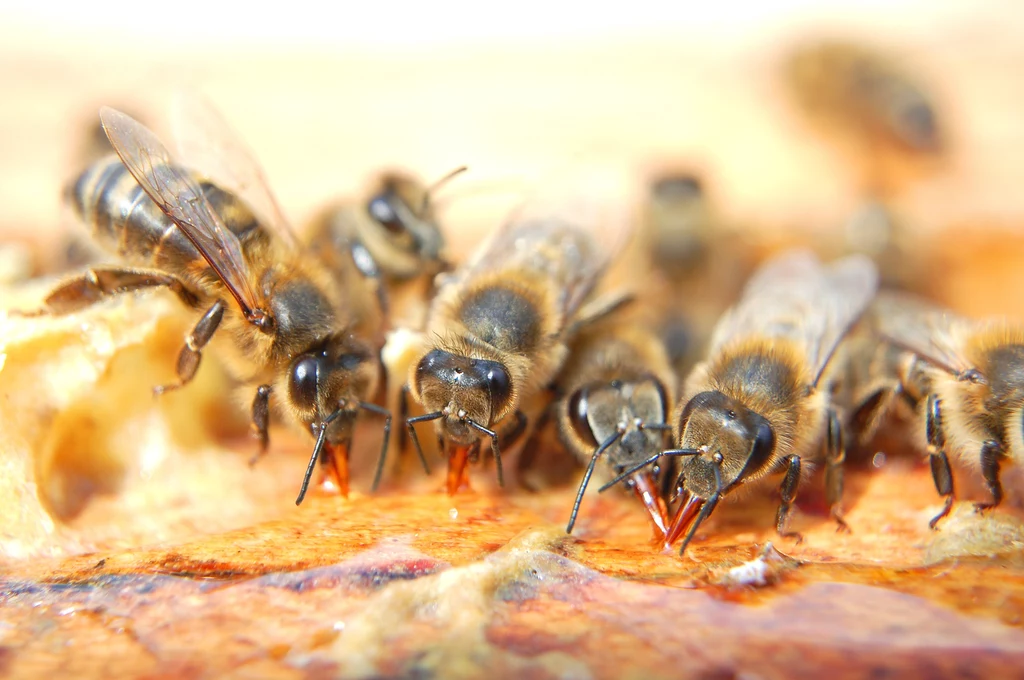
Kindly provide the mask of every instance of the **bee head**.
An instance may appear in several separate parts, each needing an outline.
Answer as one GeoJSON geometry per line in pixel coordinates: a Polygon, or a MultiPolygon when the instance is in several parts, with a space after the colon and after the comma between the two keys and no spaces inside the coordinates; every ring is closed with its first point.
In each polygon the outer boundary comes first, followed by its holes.
{"type": "Polygon", "coordinates": [[[591,453],[616,433],[621,433],[621,437],[607,452],[607,461],[618,474],[657,453],[663,445],[661,429],[644,429],[645,425],[659,425],[665,422],[667,405],[666,393],[660,382],[650,376],[636,381],[614,381],[590,384],[579,389],[571,395],[566,404],[567,432],[575,448],[591,453]]]}
{"type": "Polygon", "coordinates": [[[474,425],[488,427],[505,413],[512,396],[512,383],[508,371],[500,362],[469,358],[438,349],[434,349],[427,353],[416,367],[413,386],[427,411],[443,414],[441,422],[449,439],[461,444],[467,444],[479,438],[480,433],[474,425]]]}
{"type": "Polygon", "coordinates": [[[355,413],[372,390],[377,377],[373,354],[369,348],[348,338],[338,337],[327,342],[324,346],[296,356],[290,364],[287,390],[290,404],[310,431],[316,436],[318,427],[323,420],[340,409],[352,416],[335,418],[328,432],[328,440],[333,443],[349,436],[355,413]]]}
{"type": "Polygon", "coordinates": [[[706,391],[696,395],[683,407],[678,420],[679,448],[701,449],[703,454],[684,459],[682,469],[686,489],[697,496],[708,498],[717,491],[723,491],[746,480],[747,476],[760,470],[770,462],[775,445],[775,434],[767,419],[720,392],[706,391]],[[714,469],[716,465],[720,466],[719,471],[723,488],[718,489],[714,469]]]}
{"type": "Polygon", "coordinates": [[[381,259],[386,267],[396,257],[415,260],[420,268],[439,265],[444,244],[444,240],[429,202],[429,190],[420,182],[404,174],[391,173],[384,176],[368,200],[366,209],[373,223],[377,228],[373,240],[394,254],[391,261],[386,256],[381,259]]]}

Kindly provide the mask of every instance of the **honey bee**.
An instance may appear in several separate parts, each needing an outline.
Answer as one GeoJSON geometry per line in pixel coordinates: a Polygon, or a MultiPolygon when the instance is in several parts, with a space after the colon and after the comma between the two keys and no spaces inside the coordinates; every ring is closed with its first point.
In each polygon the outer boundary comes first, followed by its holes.
{"type": "Polygon", "coordinates": [[[656,272],[651,283],[656,292],[644,298],[653,300],[662,321],[661,328],[673,365],[678,373],[685,373],[701,358],[703,349],[719,316],[738,295],[746,278],[756,265],[742,234],[737,233],[721,219],[701,177],[689,171],[670,170],[659,172],[650,177],[642,211],[642,231],[647,252],[656,272]],[[680,298],[687,301],[684,307],[677,303],[680,298]]]}
{"type": "Polygon", "coordinates": [[[268,424],[271,395],[283,410],[317,439],[297,503],[301,502],[317,459],[331,468],[341,494],[348,494],[348,455],[355,416],[362,410],[385,416],[384,447],[390,430],[390,413],[369,401],[379,379],[378,319],[362,312],[373,305],[359,304],[359,289],[343,289],[315,252],[301,245],[284,219],[258,165],[216,112],[196,98],[191,105],[178,110],[191,137],[182,143],[190,159],[203,158],[195,171],[177,163],[155,134],[129,116],[106,106],[99,112],[103,127],[117,155],[95,164],[82,173],[72,189],[73,206],[100,246],[119,257],[123,265],[95,267],[56,286],[38,313],[67,314],[114,295],[162,287],[173,291],[187,306],[203,313],[187,337],[177,359],[177,382],[153,388],[158,394],[187,385],[197,373],[205,346],[213,339],[230,370],[241,382],[257,386],[252,408],[252,422],[262,456],[269,444],[268,424]],[[200,172],[230,187],[198,179],[200,172]]]}
{"type": "Polygon", "coordinates": [[[407,429],[421,458],[423,454],[414,425],[435,420],[435,431],[448,459],[447,491],[452,495],[468,482],[467,462],[478,459],[481,437],[488,437],[496,465],[499,484],[504,484],[499,435],[507,448],[527,430],[527,418],[518,406],[535,396],[549,384],[565,360],[568,342],[576,330],[627,301],[626,295],[607,298],[590,295],[627,231],[628,220],[590,220],[577,214],[567,220],[550,204],[534,215],[529,212],[543,204],[535,198],[479,247],[471,258],[441,283],[428,315],[423,345],[409,367],[408,393],[427,413],[406,419],[407,429]],[[605,226],[614,230],[605,235],[597,231],[605,226]]]}
{"type": "Polygon", "coordinates": [[[685,275],[702,266],[708,254],[710,242],[715,236],[716,225],[702,181],[697,175],[687,172],[665,173],[653,178],[651,182],[645,223],[648,235],[653,244],[652,255],[659,267],[675,274],[685,275]]]}
{"type": "Polygon", "coordinates": [[[916,408],[937,492],[946,498],[942,510],[929,522],[932,528],[950,512],[955,497],[953,480],[948,457],[950,453],[980,470],[992,501],[975,504],[982,511],[998,506],[1004,498],[999,469],[1005,461],[1018,461],[1024,453],[1024,432],[1021,425],[1024,414],[1024,326],[1001,318],[984,321],[966,318],[906,294],[880,295],[872,308],[870,319],[878,334],[906,354],[896,374],[898,382],[888,391],[904,395],[916,408]]]}
{"type": "Polygon", "coordinates": [[[328,207],[314,222],[311,232],[311,244],[322,250],[348,254],[357,270],[375,283],[379,304],[385,316],[389,313],[388,289],[396,283],[425,275],[431,276],[449,267],[444,257],[444,240],[430,198],[440,187],[468,169],[462,165],[427,187],[413,176],[400,172],[382,172],[363,193],[368,197],[365,201],[348,201],[328,207]]]}
{"type": "Polygon", "coordinates": [[[713,333],[708,358],[690,373],[674,417],[674,439],[679,448],[663,451],[643,462],[649,465],[665,455],[683,458],[676,486],[681,499],[665,540],[669,545],[686,532],[680,555],[723,497],[739,487],[784,469],[776,527],[781,536],[800,537],[786,528],[799,483],[804,458],[818,458],[816,449],[824,438],[827,494],[835,519],[845,528],[839,509],[842,464],[845,453],[840,420],[830,403],[828,390],[819,384],[838,344],[867,307],[877,287],[877,271],[868,258],[853,255],[825,267],[808,251],[795,251],[775,257],[760,268],[749,281],[739,302],[722,317],[713,333]]]}
{"type": "MultiPolygon", "coordinates": [[[[828,370],[829,380],[833,388],[832,401],[836,408],[846,414],[843,419],[846,430],[861,447],[872,441],[886,420],[892,416],[904,421],[913,417],[921,397],[925,394],[927,377],[922,373],[923,363],[912,353],[894,344],[880,340],[871,322],[872,306],[838,348],[828,370]]],[[[878,297],[888,294],[882,291],[878,297]]]]}
{"type": "Polygon", "coordinates": [[[912,74],[898,65],[895,60],[884,54],[849,42],[827,40],[803,46],[790,55],[785,66],[785,76],[800,105],[810,113],[823,116],[874,139],[886,139],[914,152],[936,152],[942,148],[943,139],[939,118],[931,96],[912,74]]]}
{"type": "MultiPolygon", "coordinates": [[[[585,492],[599,459],[603,460],[613,477],[641,462],[664,449],[666,432],[672,430],[666,419],[673,403],[676,381],[665,346],[655,331],[643,323],[635,324],[614,315],[583,331],[570,345],[570,358],[554,383],[558,398],[553,407],[560,437],[566,448],[586,467],[566,530],[571,533],[585,492]]],[[[657,472],[641,469],[626,480],[643,504],[659,536],[668,534],[666,510],[656,482],[657,472]]]]}

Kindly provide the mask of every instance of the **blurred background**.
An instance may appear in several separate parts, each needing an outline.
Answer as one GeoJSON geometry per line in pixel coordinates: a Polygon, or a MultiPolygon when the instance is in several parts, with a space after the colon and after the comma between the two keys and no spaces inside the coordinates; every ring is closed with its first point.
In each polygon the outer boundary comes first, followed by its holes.
{"type": "Polygon", "coordinates": [[[193,87],[208,95],[256,152],[288,216],[300,226],[329,201],[355,192],[381,167],[400,166],[431,179],[465,163],[471,172],[444,190],[444,217],[454,255],[463,254],[502,217],[529,183],[565,159],[584,154],[631,164],[641,173],[668,167],[698,174],[724,220],[753,232],[839,234],[867,200],[882,198],[924,248],[947,249],[930,262],[943,271],[938,298],[977,312],[999,311],[1005,302],[980,300],[988,290],[965,273],[982,257],[1015,257],[1003,264],[988,262],[984,270],[1011,291],[1024,282],[1017,250],[1003,246],[1024,227],[1024,127],[1021,123],[1024,89],[1018,66],[1024,62],[1024,8],[1010,0],[929,2],[880,0],[681,3],[639,2],[609,6],[534,1],[483,5],[465,2],[324,4],[290,2],[259,10],[214,3],[39,3],[20,0],[0,4],[0,236],[29,246],[36,272],[48,268],[55,236],[69,227],[60,207],[61,186],[82,167],[87,141],[103,103],[125,109],[167,135],[161,112],[173,87],[193,87]],[[823,126],[799,104],[785,75],[795,50],[821,39],[848,41],[882,57],[925,89],[939,117],[941,150],[909,150],[843,125],[823,126]],[[964,243],[965,234],[983,234],[981,242],[964,243]]]}

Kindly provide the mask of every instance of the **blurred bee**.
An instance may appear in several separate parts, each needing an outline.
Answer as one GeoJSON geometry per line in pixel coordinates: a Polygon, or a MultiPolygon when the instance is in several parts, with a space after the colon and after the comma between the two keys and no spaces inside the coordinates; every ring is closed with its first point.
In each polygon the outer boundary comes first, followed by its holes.
{"type": "Polygon", "coordinates": [[[717,215],[703,182],[699,176],[685,171],[664,171],[649,178],[646,199],[642,207],[642,234],[648,255],[658,273],[652,283],[660,292],[644,299],[652,299],[660,312],[662,332],[673,365],[678,373],[685,373],[700,359],[702,351],[719,316],[738,295],[746,278],[753,269],[754,261],[740,234],[734,233],[717,215]],[[680,298],[687,301],[685,306],[678,305],[680,298]]]}
{"type": "Polygon", "coordinates": [[[800,105],[810,113],[828,118],[850,129],[857,130],[869,138],[887,140],[915,152],[935,152],[941,150],[943,142],[937,112],[930,96],[915,78],[897,65],[894,59],[856,44],[839,41],[822,41],[802,46],[791,54],[784,65],[785,76],[792,92],[800,105]]]}
{"type": "MultiPolygon", "coordinates": [[[[558,398],[553,407],[560,437],[566,448],[586,467],[566,530],[571,534],[585,492],[599,459],[605,463],[612,478],[663,450],[667,431],[671,430],[667,417],[673,401],[676,380],[664,344],[655,332],[644,324],[612,315],[582,332],[570,345],[570,358],[554,383],[558,398]]],[[[661,539],[667,533],[666,509],[656,482],[658,471],[643,469],[632,474],[627,481],[645,508],[661,539]]]]}
{"type": "Polygon", "coordinates": [[[701,179],[695,174],[681,172],[663,174],[651,179],[646,224],[648,236],[655,245],[652,249],[652,256],[660,268],[678,275],[692,275],[693,270],[702,266],[708,254],[710,241],[715,237],[715,223],[701,179]]]}
{"type": "Polygon", "coordinates": [[[83,172],[72,189],[73,206],[99,245],[120,257],[124,265],[95,267],[61,284],[47,296],[41,313],[64,314],[80,310],[108,297],[149,288],[167,287],[191,308],[204,311],[179,352],[176,383],[154,388],[157,394],[189,384],[199,368],[203,350],[219,330],[221,354],[235,376],[245,383],[258,385],[252,407],[252,423],[263,455],[269,444],[268,425],[270,397],[317,439],[297,503],[301,502],[317,459],[330,466],[342,495],[348,493],[348,454],[355,417],[361,409],[385,416],[384,446],[390,429],[390,413],[367,401],[375,391],[379,376],[376,339],[381,321],[364,311],[376,305],[361,303],[359,288],[343,289],[315,252],[299,245],[266,185],[261,169],[218,114],[199,99],[179,100],[178,119],[182,155],[215,182],[197,180],[193,171],[180,166],[154,134],[132,117],[104,106],[100,119],[117,156],[100,161],[83,172]]]}
{"type": "Polygon", "coordinates": [[[444,183],[468,169],[463,165],[428,187],[412,176],[398,172],[381,173],[364,192],[366,201],[350,201],[330,206],[314,222],[311,232],[311,244],[320,250],[347,253],[358,271],[375,283],[379,303],[385,315],[389,313],[388,290],[394,283],[425,275],[431,276],[449,267],[444,259],[444,239],[436,218],[430,198],[444,183]]]}
{"type": "MultiPolygon", "coordinates": [[[[888,294],[879,297],[872,308],[870,320],[879,335],[893,343],[892,357],[903,351],[894,373],[897,381],[887,389],[888,395],[903,395],[916,410],[929,454],[936,490],[946,499],[941,512],[929,522],[932,528],[950,512],[955,495],[948,456],[950,452],[973,466],[979,466],[992,500],[975,506],[982,511],[998,506],[1004,498],[999,471],[1003,462],[1021,460],[1024,455],[1024,326],[1004,320],[978,321],[962,317],[909,295],[888,294]]],[[[877,409],[876,421],[886,414],[895,397],[887,395],[877,409]]]]}
{"type": "Polygon", "coordinates": [[[616,231],[603,235],[595,231],[606,225],[597,219],[591,224],[577,214],[572,222],[554,214],[531,215],[522,212],[500,228],[464,265],[443,280],[429,310],[424,345],[410,365],[408,392],[427,413],[406,420],[407,428],[422,459],[422,452],[414,425],[435,420],[435,431],[449,462],[446,490],[452,495],[468,482],[467,462],[478,459],[481,437],[490,438],[499,484],[504,484],[498,431],[507,448],[525,432],[528,420],[518,407],[538,394],[552,381],[567,356],[567,343],[577,329],[626,300],[622,296],[612,301],[589,296],[626,232],[626,219],[607,224],[616,231]]]}
{"type": "Polygon", "coordinates": [[[799,483],[804,458],[818,458],[816,449],[824,437],[827,494],[835,519],[845,528],[839,509],[842,489],[841,466],[845,453],[839,417],[830,404],[829,391],[819,384],[837,345],[867,307],[877,287],[877,270],[867,257],[851,256],[825,267],[810,252],[798,251],[780,255],[762,266],[749,281],[739,302],[722,317],[711,339],[709,357],[691,372],[675,415],[674,435],[678,448],[658,453],[644,463],[651,463],[666,455],[683,458],[677,486],[681,499],[665,540],[669,545],[686,532],[680,551],[682,555],[695,533],[727,493],[775,472],[785,470],[775,527],[781,536],[800,536],[785,529],[799,483]]]}

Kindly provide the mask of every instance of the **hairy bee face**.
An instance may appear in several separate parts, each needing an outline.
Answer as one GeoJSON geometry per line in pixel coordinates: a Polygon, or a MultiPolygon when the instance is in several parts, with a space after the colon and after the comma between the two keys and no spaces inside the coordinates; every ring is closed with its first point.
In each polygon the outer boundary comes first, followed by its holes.
{"type": "Polygon", "coordinates": [[[719,392],[707,391],[694,396],[683,410],[679,419],[680,447],[703,450],[701,454],[684,459],[682,470],[686,489],[703,498],[708,498],[717,491],[724,491],[730,487],[744,482],[747,475],[762,470],[770,461],[775,445],[775,436],[771,425],[765,418],[719,392]],[[722,489],[716,489],[715,465],[720,465],[722,489]],[[715,462],[717,456],[721,456],[719,464],[715,462]]]}
{"type": "Polygon", "coordinates": [[[444,245],[443,237],[427,202],[426,189],[418,182],[408,177],[397,175],[387,175],[378,190],[371,195],[366,206],[368,214],[380,228],[380,236],[392,248],[425,262],[437,261],[444,245]]]}
{"type": "Polygon", "coordinates": [[[493,415],[502,411],[511,398],[512,392],[511,378],[503,365],[498,362],[464,357],[439,349],[433,349],[418,364],[415,375],[415,388],[427,410],[433,412],[442,412],[445,416],[441,421],[448,437],[457,443],[465,445],[479,438],[480,432],[468,422],[471,421],[482,427],[491,427],[493,415]]]}
{"type": "Polygon", "coordinates": [[[594,449],[622,430],[622,436],[606,454],[609,463],[617,474],[655,455],[662,447],[661,431],[655,430],[643,430],[642,424],[662,424],[666,418],[667,398],[662,385],[652,377],[637,381],[617,381],[588,385],[576,391],[570,398],[567,406],[570,426],[574,435],[583,448],[594,449]]]}

